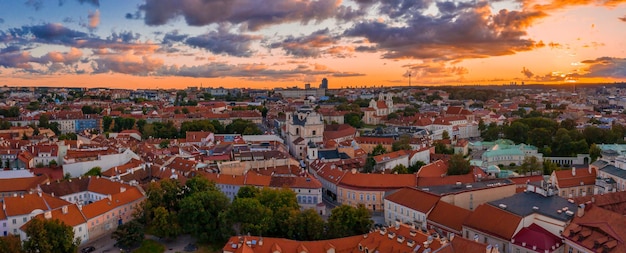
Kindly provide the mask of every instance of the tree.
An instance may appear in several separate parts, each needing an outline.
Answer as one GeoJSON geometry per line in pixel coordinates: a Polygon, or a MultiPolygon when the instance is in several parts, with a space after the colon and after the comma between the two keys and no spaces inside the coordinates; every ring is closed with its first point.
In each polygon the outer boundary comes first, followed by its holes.
{"type": "Polygon", "coordinates": [[[543,174],[546,175],[551,175],[553,171],[558,170],[560,170],[559,169],[558,165],[553,162],[552,162],[548,160],[544,160],[543,165],[543,174]]]}
{"type": "Polygon", "coordinates": [[[242,186],[238,191],[236,198],[254,198],[260,194],[260,190],[257,188],[253,186],[242,186]]]}
{"type": "Polygon", "coordinates": [[[102,174],[101,167],[97,166],[95,167],[94,167],[85,173],[84,176],[101,176],[102,174]]]}
{"type": "Polygon", "coordinates": [[[293,230],[290,238],[297,240],[304,241],[308,241],[319,240],[324,239],[324,231],[325,223],[321,216],[313,209],[307,209],[301,212],[300,212],[294,217],[293,226],[292,225],[293,230]]]}
{"type": "Polygon", "coordinates": [[[175,238],[183,232],[177,220],[176,214],[171,212],[164,207],[160,206],[153,210],[153,217],[151,221],[151,231],[154,235],[168,240],[175,238]]]}
{"type": "Polygon", "coordinates": [[[449,139],[450,139],[450,138],[449,134],[447,130],[444,130],[442,133],[442,139],[446,140],[449,139]]]}
{"type": "Polygon", "coordinates": [[[461,154],[455,154],[450,157],[450,159],[448,163],[448,175],[464,175],[470,172],[471,167],[469,161],[464,158],[461,154]]]}
{"type": "Polygon", "coordinates": [[[530,172],[531,176],[534,171],[539,170],[542,166],[542,165],[538,159],[534,156],[526,156],[523,161],[520,167],[522,173],[530,172]]]}
{"type": "Polygon", "coordinates": [[[344,115],[344,122],[349,125],[358,129],[363,127],[364,123],[362,120],[362,116],[358,113],[354,112],[351,112],[344,115]]]}
{"type": "Polygon", "coordinates": [[[201,242],[211,242],[209,243],[223,242],[231,233],[231,226],[227,219],[227,213],[230,201],[223,193],[216,189],[208,191],[198,192],[186,197],[180,201],[180,206],[179,221],[184,231],[189,233],[201,242]]]}
{"type": "Polygon", "coordinates": [[[103,132],[107,132],[110,131],[110,127],[113,121],[113,118],[109,116],[104,116],[102,120],[103,132]]]}
{"type": "Polygon", "coordinates": [[[65,224],[61,221],[57,219],[42,219],[36,218],[29,221],[25,226],[25,230],[28,240],[24,241],[23,247],[26,252],[53,253],[73,253],[77,251],[80,240],[79,238],[75,238],[73,228],[65,224]]]}
{"type": "Polygon", "coordinates": [[[491,122],[487,127],[485,131],[481,133],[482,138],[486,141],[493,141],[499,139],[500,135],[501,128],[495,122],[491,122]]]}
{"type": "Polygon", "coordinates": [[[399,115],[397,113],[393,112],[387,115],[387,120],[398,119],[399,117],[399,115]]]}
{"type": "Polygon", "coordinates": [[[232,221],[238,228],[238,234],[245,234],[250,233],[256,235],[267,235],[271,225],[275,223],[273,219],[273,214],[269,207],[263,206],[257,198],[236,198],[233,202],[229,210],[228,217],[232,217],[232,221]]]}
{"type": "Polygon", "coordinates": [[[49,164],[47,165],[50,167],[56,167],[58,165],[56,161],[57,160],[50,160],[49,164]]]}
{"type": "Polygon", "coordinates": [[[392,173],[401,174],[409,174],[409,170],[408,169],[405,165],[401,164],[398,164],[392,169],[392,173]]]}
{"type": "Polygon", "coordinates": [[[410,174],[412,174],[418,172],[421,167],[425,165],[426,165],[423,161],[419,161],[419,159],[416,163],[408,167],[408,170],[410,174]]]}
{"type": "Polygon", "coordinates": [[[338,238],[364,234],[368,232],[373,222],[371,219],[369,212],[361,203],[356,208],[348,205],[342,205],[333,209],[332,210],[327,222],[328,230],[327,230],[329,238],[338,238]]]}
{"type": "Polygon", "coordinates": [[[399,140],[392,143],[392,151],[407,150],[412,150],[412,148],[410,144],[410,136],[406,135],[402,135],[399,140]]]}
{"type": "Polygon", "coordinates": [[[144,226],[138,220],[132,220],[128,222],[118,226],[116,230],[112,233],[111,238],[116,240],[116,246],[123,248],[132,248],[136,247],[141,244],[144,238],[144,226]]]}
{"type": "Polygon", "coordinates": [[[22,241],[21,241],[19,236],[15,235],[9,235],[5,236],[1,236],[0,239],[0,252],[3,252],[20,253],[24,252],[22,248],[22,241]]]}
{"type": "Polygon", "coordinates": [[[164,149],[164,148],[168,148],[170,144],[170,140],[162,140],[159,144],[159,148],[164,149]]]}
{"type": "Polygon", "coordinates": [[[371,153],[371,156],[375,156],[387,153],[387,150],[381,145],[383,144],[377,144],[379,145],[375,146],[371,153]]]}
{"type": "Polygon", "coordinates": [[[535,146],[539,148],[543,148],[545,146],[551,146],[552,144],[552,134],[548,129],[544,128],[535,128],[531,130],[530,130],[528,134],[526,143],[535,146]]]}
{"type": "Polygon", "coordinates": [[[590,146],[589,151],[589,153],[591,160],[590,162],[594,162],[595,161],[600,157],[601,157],[601,149],[594,143],[590,146]]]}
{"type": "Polygon", "coordinates": [[[519,121],[515,121],[509,126],[504,129],[505,138],[509,139],[515,142],[516,143],[524,143],[527,139],[528,132],[530,128],[525,124],[519,121]]]}

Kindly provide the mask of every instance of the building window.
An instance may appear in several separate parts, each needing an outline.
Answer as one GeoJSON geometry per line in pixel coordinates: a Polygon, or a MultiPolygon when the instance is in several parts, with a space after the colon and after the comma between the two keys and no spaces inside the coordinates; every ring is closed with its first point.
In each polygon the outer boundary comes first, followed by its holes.
{"type": "Polygon", "coordinates": [[[363,194],[360,194],[360,201],[363,201],[364,199],[364,198],[363,194]]]}
{"type": "Polygon", "coordinates": [[[314,136],[316,135],[316,131],[314,129],[312,132],[313,137],[314,136]]]}

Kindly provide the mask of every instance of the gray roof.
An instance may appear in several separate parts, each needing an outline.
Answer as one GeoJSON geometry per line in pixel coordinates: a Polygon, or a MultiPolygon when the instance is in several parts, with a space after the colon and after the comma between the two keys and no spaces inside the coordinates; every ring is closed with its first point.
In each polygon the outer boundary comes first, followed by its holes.
{"type": "Polygon", "coordinates": [[[506,198],[494,201],[488,202],[490,205],[501,208],[501,204],[506,206],[505,210],[514,214],[524,217],[531,215],[535,213],[548,217],[562,221],[568,221],[572,219],[574,215],[570,215],[566,214],[566,210],[562,210],[565,208],[570,211],[575,213],[577,210],[577,205],[569,202],[565,199],[556,195],[548,197],[546,197],[540,194],[532,192],[522,192],[506,198]],[[556,211],[561,209],[561,213],[556,211]]]}
{"type": "Polygon", "coordinates": [[[626,179],[626,170],[618,168],[613,165],[609,165],[602,168],[599,170],[602,171],[611,175],[624,179],[626,179]]]}
{"type": "Polygon", "coordinates": [[[595,166],[599,168],[601,168],[607,165],[608,163],[607,161],[601,160],[598,160],[594,161],[591,165],[595,166]]]}
{"type": "Polygon", "coordinates": [[[512,180],[506,179],[494,179],[492,180],[475,182],[458,185],[454,184],[445,185],[427,186],[419,186],[416,188],[426,191],[439,195],[443,196],[444,195],[475,190],[477,190],[505,185],[513,184],[512,180]]]}
{"type": "Polygon", "coordinates": [[[306,122],[306,118],[305,118],[302,120],[300,120],[297,114],[293,114],[292,116],[293,120],[293,124],[296,125],[304,126],[306,122]]]}

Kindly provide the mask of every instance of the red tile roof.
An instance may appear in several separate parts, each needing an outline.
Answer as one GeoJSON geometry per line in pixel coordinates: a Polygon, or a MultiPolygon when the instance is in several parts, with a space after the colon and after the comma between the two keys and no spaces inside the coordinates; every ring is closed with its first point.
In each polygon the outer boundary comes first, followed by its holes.
{"type": "Polygon", "coordinates": [[[429,214],[427,219],[430,224],[432,222],[438,224],[438,226],[442,226],[451,232],[454,231],[461,232],[463,223],[472,212],[472,211],[453,205],[443,201],[438,201],[435,206],[429,214]]]}
{"type": "Polygon", "coordinates": [[[124,205],[143,200],[145,197],[143,193],[136,187],[132,187],[128,186],[125,191],[115,194],[111,195],[111,199],[107,198],[100,200],[90,204],[83,207],[83,213],[87,219],[90,219],[98,216],[116,208],[124,205]]]}
{"type": "Polygon", "coordinates": [[[508,240],[512,238],[520,224],[522,217],[518,216],[494,206],[487,204],[483,204],[478,206],[474,212],[469,215],[463,225],[492,236],[508,240]]]}
{"type": "Polygon", "coordinates": [[[387,200],[420,212],[426,214],[428,214],[438,201],[439,201],[440,197],[434,194],[412,188],[407,187],[398,190],[392,193],[385,197],[385,200],[387,200]]]}
{"type": "Polygon", "coordinates": [[[413,174],[373,174],[355,173],[347,172],[341,179],[339,183],[340,186],[348,188],[369,189],[378,189],[382,190],[397,189],[405,187],[415,187],[417,183],[416,176],[413,174]]]}
{"type": "Polygon", "coordinates": [[[26,192],[37,187],[37,185],[42,184],[47,182],[48,180],[47,176],[41,174],[41,176],[21,178],[0,179],[0,192],[17,192],[21,191],[26,192]]]}
{"type": "Polygon", "coordinates": [[[619,253],[626,252],[626,246],[625,242],[626,238],[626,219],[623,215],[594,206],[592,204],[585,207],[584,215],[581,218],[577,213],[571,222],[563,231],[562,236],[571,243],[578,245],[587,249],[591,252],[596,250],[606,248],[611,250],[606,252],[619,253]],[[597,242],[600,247],[593,247],[597,242]]]}
{"type": "Polygon", "coordinates": [[[557,182],[555,182],[559,188],[566,188],[578,186],[582,184],[587,185],[595,185],[596,174],[596,170],[591,170],[591,174],[588,168],[573,168],[569,170],[554,171],[556,178],[557,182]],[[572,174],[572,170],[575,170],[575,175],[572,174]]]}
{"type": "Polygon", "coordinates": [[[15,216],[29,214],[35,210],[44,210],[42,211],[58,208],[62,206],[71,204],[71,203],[58,198],[53,197],[45,193],[41,193],[41,197],[39,194],[35,193],[36,194],[24,194],[23,196],[11,197],[4,197],[5,211],[7,216],[15,216]]]}
{"type": "Polygon", "coordinates": [[[379,155],[373,157],[377,164],[378,163],[384,162],[388,161],[404,157],[408,157],[409,153],[408,151],[404,150],[400,150],[398,151],[392,152],[379,155]]]}

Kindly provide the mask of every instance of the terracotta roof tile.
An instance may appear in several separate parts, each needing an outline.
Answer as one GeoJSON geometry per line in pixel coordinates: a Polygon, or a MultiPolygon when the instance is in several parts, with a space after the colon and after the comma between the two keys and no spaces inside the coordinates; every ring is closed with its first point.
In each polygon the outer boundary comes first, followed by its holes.
{"type": "Polygon", "coordinates": [[[0,179],[0,192],[15,192],[22,191],[26,192],[37,187],[37,185],[42,184],[48,181],[48,179],[45,175],[41,175],[41,176],[22,178],[0,179]]]}
{"type": "Polygon", "coordinates": [[[90,204],[83,207],[83,213],[87,219],[91,219],[118,207],[138,201],[142,201],[145,197],[143,193],[136,187],[129,187],[125,190],[126,191],[111,195],[111,199],[107,198],[100,200],[90,204]]]}
{"type": "Polygon", "coordinates": [[[456,231],[462,231],[462,226],[464,222],[467,218],[472,212],[472,211],[453,205],[443,201],[438,201],[434,208],[429,214],[427,219],[429,223],[432,222],[450,229],[456,231]]]}
{"type": "Polygon", "coordinates": [[[474,212],[469,215],[463,225],[499,238],[510,240],[516,232],[523,217],[518,216],[496,207],[487,204],[483,204],[478,206],[474,212]]]}
{"type": "Polygon", "coordinates": [[[401,205],[420,212],[426,214],[433,208],[440,198],[439,196],[423,191],[412,188],[407,187],[398,190],[392,193],[385,197],[384,199],[401,205]]]}
{"type": "Polygon", "coordinates": [[[51,196],[43,192],[40,197],[39,194],[26,194],[22,196],[12,197],[5,197],[4,200],[6,215],[10,217],[11,216],[16,216],[20,215],[29,214],[33,211],[38,209],[41,210],[49,210],[61,207],[62,206],[71,204],[71,203],[51,196]]]}

